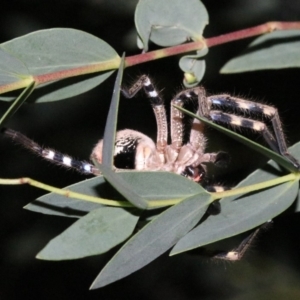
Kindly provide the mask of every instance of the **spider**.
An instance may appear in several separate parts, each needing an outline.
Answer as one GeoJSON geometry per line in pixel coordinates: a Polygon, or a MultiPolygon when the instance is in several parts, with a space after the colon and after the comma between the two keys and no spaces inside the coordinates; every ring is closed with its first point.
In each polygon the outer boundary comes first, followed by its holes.
{"type": "MultiPolygon", "coordinates": [[[[155,88],[148,76],[142,75],[133,85],[129,90],[123,89],[123,95],[127,98],[132,98],[143,88],[150,101],[156,118],[157,128],[157,135],[156,144],[147,136],[140,132],[128,129],[117,132],[115,147],[115,168],[132,168],[138,170],[161,170],[173,172],[187,177],[196,182],[201,182],[206,172],[206,164],[211,163],[222,166],[228,161],[229,156],[226,152],[209,153],[205,152],[206,148],[207,140],[204,133],[204,125],[197,119],[193,120],[188,143],[183,143],[184,132],[185,128],[183,121],[184,114],[172,105],[182,106],[194,99],[198,99],[198,107],[197,114],[208,118],[217,123],[229,124],[236,127],[248,128],[260,133],[272,149],[284,156],[293,163],[296,168],[300,168],[299,162],[291,155],[288,152],[278,112],[274,107],[231,96],[226,94],[207,96],[204,88],[200,86],[179,92],[171,101],[170,133],[171,137],[171,143],[167,144],[168,132],[168,127],[166,113],[163,100],[155,88]],[[259,115],[271,120],[275,136],[271,132],[265,123],[236,115],[222,112],[221,108],[229,109],[238,112],[259,115]],[[129,153],[134,153],[131,167],[127,165],[120,157],[129,153]]],[[[93,150],[91,157],[101,163],[103,142],[101,139],[93,150]]]]}
{"type": "MultiPolygon", "coordinates": [[[[142,75],[133,85],[130,89],[122,89],[123,95],[127,98],[132,98],[142,89],[150,100],[156,118],[157,128],[157,136],[156,143],[150,138],[141,132],[129,129],[117,131],[114,154],[114,165],[117,170],[123,169],[150,170],[156,171],[160,170],[169,171],[186,177],[203,185],[205,184],[206,164],[210,163],[220,166],[226,165],[229,159],[229,155],[223,151],[210,153],[205,152],[207,141],[204,131],[204,124],[196,118],[192,123],[188,142],[184,144],[184,132],[185,128],[183,120],[184,114],[172,105],[181,107],[196,99],[198,103],[197,114],[218,123],[243,128],[248,128],[260,133],[273,150],[287,158],[300,171],[300,164],[288,151],[279,116],[277,109],[271,106],[224,94],[207,96],[204,88],[200,86],[181,91],[171,100],[170,123],[170,131],[171,143],[168,145],[168,124],[164,102],[147,75],[142,75]],[[236,115],[237,113],[263,117],[270,120],[273,127],[274,135],[266,124],[257,120],[236,115]],[[221,110],[229,110],[235,113],[226,113],[221,110]]],[[[76,160],[69,156],[48,148],[44,148],[22,134],[11,129],[3,128],[2,133],[44,158],[60,165],[72,168],[84,174],[100,175],[99,171],[95,166],[88,162],[76,160]]],[[[237,248],[232,251],[215,255],[216,258],[228,260],[240,260],[254,238],[260,230],[256,229],[253,233],[240,244],[237,248]]],[[[99,140],[91,153],[91,157],[101,164],[102,158],[103,140],[99,140]]],[[[224,190],[221,186],[205,187],[210,191],[217,191],[224,190]]]]}

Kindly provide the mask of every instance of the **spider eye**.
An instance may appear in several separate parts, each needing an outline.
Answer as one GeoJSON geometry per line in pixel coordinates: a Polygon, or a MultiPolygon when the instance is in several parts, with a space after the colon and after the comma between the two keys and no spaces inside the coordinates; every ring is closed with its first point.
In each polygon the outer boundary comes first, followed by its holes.
{"type": "Polygon", "coordinates": [[[187,177],[187,178],[196,182],[199,182],[203,180],[206,172],[205,172],[204,168],[200,165],[195,167],[191,166],[186,166],[184,170],[181,174],[183,176],[187,177]]]}

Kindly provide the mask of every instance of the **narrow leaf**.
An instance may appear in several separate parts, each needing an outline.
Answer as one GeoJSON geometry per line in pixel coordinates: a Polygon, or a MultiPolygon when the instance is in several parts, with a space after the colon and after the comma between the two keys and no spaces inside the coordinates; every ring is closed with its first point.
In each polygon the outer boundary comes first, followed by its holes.
{"type": "MultiPolygon", "coordinates": [[[[45,195],[38,198],[34,201],[26,205],[24,208],[28,210],[41,213],[61,216],[68,217],[81,217],[92,210],[96,209],[102,206],[101,204],[94,203],[66,197],[53,193],[49,193],[45,195]]],[[[65,190],[69,190],[87,195],[98,197],[101,197],[101,192],[100,188],[105,184],[105,179],[101,176],[97,176],[97,177],[82,181],[72,185],[62,188],[65,190]]]]}
{"type": "Polygon", "coordinates": [[[105,178],[112,186],[130,202],[137,207],[141,209],[146,209],[148,206],[146,199],[145,199],[134,192],[133,187],[129,185],[119,176],[112,171],[113,167],[113,161],[115,144],[115,140],[117,120],[117,116],[119,100],[120,88],[122,80],[123,71],[124,65],[124,54],[123,54],[117,77],[115,83],[113,95],[105,129],[105,133],[104,140],[102,155],[102,164],[99,164],[99,162],[95,161],[96,166],[98,167],[105,178]]]}
{"type": "Polygon", "coordinates": [[[181,107],[175,105],[173,106],[182,111],[186,114],[200,120],[202,122],[221,132],[243,144],[252,149],[262,154],[275,161],[286,169],[292,172],[298,171],[297,167],[293,165],[291,161],[279,154],[253,141],[231,130],[225,128],[212,122],[205,118],[195,114],[181,107]]]}
{"type": "Polygon", "coordinates": [[[220,72],[223,73],[234,73],[267,69],[293,68],[300,67],[300,54],[299,50],[300,46],[300,30],[284,30],[282,31],[276,31],[262,36],[253,41],[249,46],[244,53],[226,63],[220,72]]]}
{"type": "MultiPolygon", "coordinates": [[[[179,201],[190,196],[203,192],[204,190],[200,185],[181,176],[168,172],[144,172],[132,171],[130,172],[121,172],[117,174],[121,178],[134,189],[135,193],[146,199],[149,199],[149,202],[155,201],[159,208],[158,202],[171,199],[179,201]]],[[[41,213],[57,215],[68,217],[81,217],[91,210],[101,207],[103,205],[90,202],[61,196],[54,193],[49,193],[26,205],[25,209],[41,213]]],[[[87,195],[106,199],[110,199],[123,201],[126,199],[118,193],[105,181],[103,176],[97,176],[97,177],[82,181],[64,188],[64,190],[69,190],[87,195]]],[[[156,207],[151,205],[151,208],[156,207]]]]}
{"type": "Polygon", "coordinates": [[[14,114],[22,105],[27,99],[33,91],[35,88],[35,82],[33,81],[27,88],[26,87],[13,103],[1,118],[0,121],[0,127],[4,126],[5,124],[14,114]]]}
{"type": "Polygon", "coordinates": [[[124,60],[125,54],[123,54],[118,72],[115,83],[111,102],[107,119],[104,134],[103,140],[102,163],[103,165],[108,167],[112,169],[113,167],[114,160],[115,140],[117,123],[120,92],[121,85],[122,81],[124,66],[124,60]]]}
{"type": "MultiPolygon", "coordinates": [[[[290,153],[295,157],[299,159],[300,159],[300,142],[297,143],[293,145],[293,146],[289,148],[290,153]]],[[[297,197],[295,205],[294,212],[300,212],[300,191],[299,189],[298,197],[297,197]]]]}
{"type": "Polygon", "coordinates": [[[95,280],[91,288],[95,289],[106,285],[127,276],[148,264],[171,247],[183,236],[197,224],[205,212],[211,200],[209,193],[203,193],[188,198],[167,210],[152,221],[147,225],[127,242],[111,260],[105,267],[95,280]]]}
{"type": "MultiPolygon", "coordinates": [[[[252,194],[248,195],[228,197],[220,200],[221,208],[220,214],[211,216],[195,228],[177,243],[171,252],[171,255],[177,254],[186,251],[226,238],[246,231],[260,225],[278,215],[288,208],[295,200],[299,187],[298,181],[293,182],[289,182],[252,194]]],[[[269,162],[265,168],[255,171],[239,184],[237,187],[247,186],[252,184],[269,180],[278,177],[280,171],[274,162],[269,162]]]]}
{"type": "Polygon", "coordinates": [[[127,184],[131,185],[135,192],[141,196],[145,198],[153,200],[168,199],[183,199],[191,196],[197,194],[205,192],[204,188],[200,185],[182,176],[169,172],[162,172],[140,171],[132,171],[128,172],[122,172],[117,174],[128,183],[127,184]]]}
{"type": "Polygon", "coordinates": [[[135,227],[139,217],[131,212],[121,208],[102,207],[91,212],[77,221],[61,234],[50,241],[46,246],[37,256],[37,258],[47,260],[60,260],[75,259],[104,253],[111,249],[125,240],[131,235],[135,227]]]}
{"type": "Polygon", "coordinates": [[[134,191],[134,186],[130,185],[113,171],[109,168],[103,165],[102,164],[100,170],[107,181],[122,195],[131,203],[138,208],[142,209],[146,209],[148,206],[147,200],[139,195],[134,191]]]}

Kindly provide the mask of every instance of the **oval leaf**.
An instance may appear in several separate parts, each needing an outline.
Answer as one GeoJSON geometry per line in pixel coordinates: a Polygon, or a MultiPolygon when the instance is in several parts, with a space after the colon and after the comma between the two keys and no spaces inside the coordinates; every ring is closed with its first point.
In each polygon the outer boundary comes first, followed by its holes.
{"type": "Polygon", "coordinates": [[[38,253],[37,258],[47,260],[62,260],[75,259],[105,253],[128,238],[132,233],[135,227],[139,217],[136,215],[124,209],[120,208],[102,207],[91,212],[77,221],[61,234],[50,241],[42,251],[38,253]]]}
{"type": "Polygon", "coordinates": [[[239,56],[231,60],[221,69],[220,73],[234,73],[267,69],[275,69],[300,67],[300,30],[284,30],[282,31],[276,31],[262,36],[258,38],[250,44],[246,51],[239,56]]]}
{"type": "Polygon", "coordinates": [[[138,33],[143,44],[144,51],[148,51],[148,44],[150,40],[158,45],[165,46],[170,46],[180,44],[190,40],[201,40],[204,28],[208,23],[208,16],[205,6],[198,0],[191,0],[187,1],[177,0],[140,0],[136,8],[135,17],[135,22],[138,33]]]}
{"type": "Polygon", "coordinates": [[[197,224],[205,212],[211,200],[209,193],[202,193],[186,199],[174,206],[164,212],[147,225],[127,242],[117,253],[105,267],[95,280],[91,288],[93,289],[101,287],[127,276],[146,265],[173,246],[176,242],[197,224]]]}
{"type": "MultiPolygon", "coordinates": [[[[0,49],[0,91],[2,85],[9,83],[14,83],[32,76],[39,75],[44,75],[50,73],[73,69],[85,66],[93,65],[100,62],[106,62],[114,60],[119,60],[119,57],[114,49],[102,40],[90,34],[78,30],[72,29],[56,28],[34,32],[1,44],[0,49]]],[[[65,80],[60,84],[55,82],[42,89],[48,92],[36,94],[36,102],[54,101],[63,99],[74,96],[87,91],[101,83],[112,74],[112,70],[101,74],[94,75],[75,81],[65,80]]]]}
{"type": "Polygon", "coordinates": [[[188,74],[190,74],[193,79],[193,81],[192,82],[188,81],[185,79],[184,81],[184,85],[189,88],[198,85],[200,81],[201,81],[203,77],[205,72],[206,66],[205,60],[201,59],[199,59],[208,53],[208,48],[205,48],[196,52],[198,53],[195,55],[187,55],[181,58],[179,62],[179,67],[180,65],[181,70],[188,74]]]}

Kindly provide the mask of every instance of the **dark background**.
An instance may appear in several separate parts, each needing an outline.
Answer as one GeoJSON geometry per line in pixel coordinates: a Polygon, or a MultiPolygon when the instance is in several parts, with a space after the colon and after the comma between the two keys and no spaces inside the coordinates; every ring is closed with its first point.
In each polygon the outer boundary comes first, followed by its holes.
{"type": "MultiPolygon", "coordinates": [[[[298,214],[284,214],[275,219],[272,229],[261,235],[242,261],[235,263],[216,262],[198,255],[197,251],[169,258],[166,254],[136,273],[120,281],[98,290],[88,291],[90,284],[113,253],[75,261],[51,262],[35,260],[35,256],[48,242],[71,224],[74,219],[47,216],[26,211],[21,208],[45,192],[28,186],[0,186],[0,235],[1,241],[0,300],[32,299],[179,299],[300,299],[299,281],[300,277],[299,235],[300,219],[298,214]]],[[[114,47],[120,55],[126,50],[127,55],[137,54],[133,17],[136,1],[109,1],[93,0],[79,1],[71,0],[58,1],[10,0],[1,8],[0,29],[0,43],[33,31],[55,27],[69,27],[83,30],[101,38],[114,47]]],[[[102,136],[114,80],[113,76],[103,84],[85,94],[68,100],[36,105],[24,105],[7,125],[12,128],[20,131],[41,144],[49,146],[78,158],[87,159],[93,146],[102,136]]],[[[239,54],[251,40],[247,40],[212,48],[207,57],[207,71],[202,82],[210,93],[230,93],[276,105],[279,109],[290,145],[300,140],[299,126],[300,69],[293,69],[253,72],[234,75],[221,75],[217,72],[229,59],[239,54]]],[[[275,20],[290,21],[300,20],[300,1],[294,0],[255,1],[245,0],[203,1],[210,15],[210,24],[205,30],[206,38],[275,20]]],[[[0,138],[1,177],[7,178],[30,177],[54,186],[62,187],[84,179],[84,177],[44,161],[4,138],[0,138]]],[[[215,178],[227,184],[235,184],[266,160],[261,156],[208,129],[210,148],[221,149],[230,153],[232,157],[231,167],[216,174],[215,178]]],[[[163,90],[167,105],[173,94],[181,88],[182,74],[177,66],[178,58],[174,57],[126,69],[124,80],[129,83],[143,73],[151,75],[155,80],[157,87],[163,90]]],[[[122,99],[118,127],[137,129],[155,138],[155,122],[148,102],[122,99]]],[[[228,250],[245,236],[239,236],[223,242],[221,246],[228,250]]],[[[0,103],[1,114],[7,109],[8,103],[0,103]]]]}

